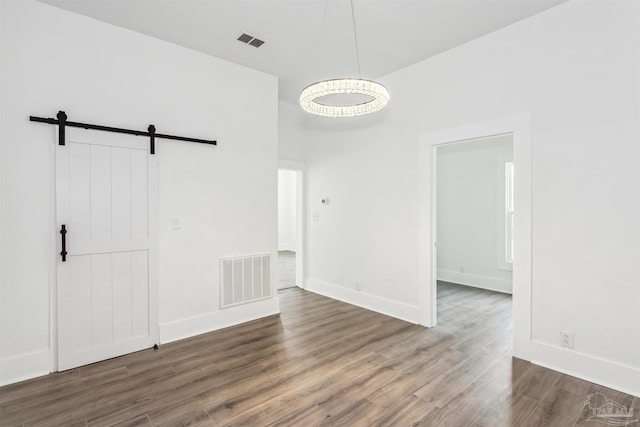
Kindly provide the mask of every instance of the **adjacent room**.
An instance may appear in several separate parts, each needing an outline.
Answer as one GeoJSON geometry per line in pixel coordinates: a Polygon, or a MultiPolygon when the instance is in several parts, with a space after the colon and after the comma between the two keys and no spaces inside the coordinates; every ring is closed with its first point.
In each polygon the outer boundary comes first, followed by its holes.
{"type": "Polygon", "coordinates": [[[298,225],[297,220],[297,194],[296,171],[279,169],[278,172],[278,289],[285,289],[293,287],[297,285],[296,278],[296,268],[297,258],[296,246],[297,242],[298,225]]]}
{"type": "Polygon", "coordinates": [[[640,167],[640,2],[633,0],[308,0],[0,0],[0,426],[352,425],[357,426],[549,426],[640,425],[640,273],[637,268],[640,251],[640,167]]]}
{"type": "Polygon", "coordinates": [[[514,172],[513,167],[513,135],[507,134],[439,145],[434,148],[436,161],[434,167],[436,175],[435,207],[437,249],[434,253],[437,269],[437,308],[438,324],[444,326],[457,323],[473,322],[479,326],[469,330],[475,338],[487,342],[499,341],[510,343],[512,332],[512,321],[513,221],[514,172]]]}

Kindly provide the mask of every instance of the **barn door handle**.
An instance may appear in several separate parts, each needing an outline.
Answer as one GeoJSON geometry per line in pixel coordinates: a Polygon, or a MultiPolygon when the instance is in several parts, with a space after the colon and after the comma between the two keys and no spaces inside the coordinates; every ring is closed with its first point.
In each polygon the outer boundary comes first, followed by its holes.
{"type": "Polygon", "coordinates": [[[66,236],[67,232],[65,224],[62,224],[60,232],[61,236],[62,247],[62,251],[60,253],[62,257],[62,262],[66,262],[66,257],[67,253],[66,248],[66,236]]]}

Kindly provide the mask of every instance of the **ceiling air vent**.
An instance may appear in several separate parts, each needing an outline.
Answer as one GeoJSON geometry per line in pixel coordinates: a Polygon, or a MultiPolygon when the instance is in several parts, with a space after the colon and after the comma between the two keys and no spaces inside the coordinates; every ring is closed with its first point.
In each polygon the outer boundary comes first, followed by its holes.
{"type": "Polygon", "coordinates": [[[239,36],[237,40],[243,43],[248,44],[256,48],[258,48],[264,44],[265,42],[251,35],[244,33],[240,36],[239,36]]]}
{"type": "Polygon", "coordinates": [[[250,35],[243,33],[237,40],[242,42],[245,43],[249,43],[254,37],[250,35]]]}

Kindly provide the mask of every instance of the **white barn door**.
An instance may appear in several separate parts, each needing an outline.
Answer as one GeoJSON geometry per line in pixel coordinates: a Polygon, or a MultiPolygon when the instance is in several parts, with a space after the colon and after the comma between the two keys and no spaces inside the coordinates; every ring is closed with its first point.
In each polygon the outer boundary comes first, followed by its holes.
{"type": "MultiPolygon", "coordinates": [[[[151,347],[158,342],[157,262],[157,162],[154,156],[149,154],[149,140],[144,138],[104,132],[66,128],[66,145],[56,145],[56,190],[58,231],[64,225],[66,229],[66,262],[59,255],[57,266],[58,370],[61,371],[151,347]]],[[[62,235],[58,234],[58,248],[62,248],[62,235]]]]}

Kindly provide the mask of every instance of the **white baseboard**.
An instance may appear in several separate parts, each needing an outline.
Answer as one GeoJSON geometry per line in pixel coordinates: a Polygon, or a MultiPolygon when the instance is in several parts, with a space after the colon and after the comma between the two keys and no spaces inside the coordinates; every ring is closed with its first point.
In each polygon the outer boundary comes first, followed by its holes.
{"type": "Polygon", "coordinates": [[[505,293],[512,294],[512,280],[494,277],[463,273],[447,270],[437,269],[437,280],[470,286],[495,291],[505,293]]]}
{"type": "Polygon", "coordinates": [[[305,279],[305,289],[312,292],[354,305],[387,315],[416,324],[419,322],[419,307],[378,296],[369,293],[358,291],[334,284],[322,281],[312,278],[305,279]]]}
{"type": "Polygon", "coordinates": [[[40,376],[49,374],[50,356],[49,350],[47,349],[0,359],[0,386],[22,381],[40,376]]]}
{"type": "Polygon", "coordinates": [[[280,243],[282,244],[278,244],[278,251],[290,251],[295,252],[295,243],[280,243]]]}
{"type": "Polygon", "coordinates": [[[278,301],[277,297],[269,299],[255,302],[233,307],[218,311],[165,323],[160,325],[160,343],[166,343],[186,338],[224,328],[280,313],[278,301]]]}
{"type": "Polygon", "coordinates": [[[640,368],[622,364],[569,349],[534,340],[532,344],[532,363],[551,369],[588,381],[632,395],[640,396],[640,368]]]}

